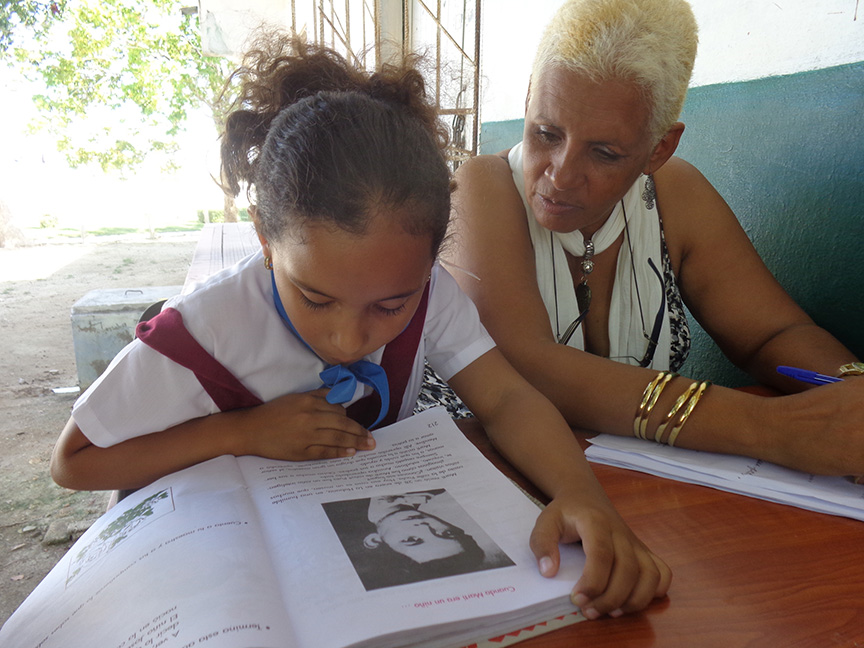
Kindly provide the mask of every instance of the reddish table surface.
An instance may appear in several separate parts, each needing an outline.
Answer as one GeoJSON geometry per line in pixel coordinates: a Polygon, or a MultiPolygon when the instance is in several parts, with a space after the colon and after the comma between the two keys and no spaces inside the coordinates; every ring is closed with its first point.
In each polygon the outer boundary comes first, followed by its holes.
{"type": "MultiPolygon", "coordinates": [[[[576,624],[517,644],[526,648],[621,647],[658,646],[664,648],[825,647],[864,646],[864,523],[604,465],[591,464],[596,476],[633,531],[670,565],[674,576],[668,597],[654,602],[641,613],[576,624]]],[[[478,422],[470,420],[458,422],[461,429],[501,470],[539,498],[545,499],[493,449],[478,422]]]]}

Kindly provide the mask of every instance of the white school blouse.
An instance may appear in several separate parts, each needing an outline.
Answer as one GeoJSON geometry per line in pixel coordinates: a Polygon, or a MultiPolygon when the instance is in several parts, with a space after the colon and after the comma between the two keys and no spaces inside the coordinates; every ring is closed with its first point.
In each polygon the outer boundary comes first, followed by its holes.
{"type": "MultiPolygon", "coordinates": [[[[322,387],[318,374],[328,366],[286,327],[275,308],[270,276],[260,251],[214,275],[190,293],[172,298],[165,305],[179,311],[190,334],[264,403],[287,393],[301,393],[322,387]]],[[[135,339],[116,356],[101,377],[76,401],[71,416],[92,444],[105,447],[220,411],[191,371],[135,339]]],[[[424,377],[424,357],[445,381],[495,346],[479,319],[475,306],[445,269],[435,263],[430,280],[430,292],[424,327],[398,419],[411,415],[424,377]]],[[[364,358],[379,364],[384,351],[384,346],[364,358]]],[[[372,390],[360,384],[349,405],[372,390]]]]}

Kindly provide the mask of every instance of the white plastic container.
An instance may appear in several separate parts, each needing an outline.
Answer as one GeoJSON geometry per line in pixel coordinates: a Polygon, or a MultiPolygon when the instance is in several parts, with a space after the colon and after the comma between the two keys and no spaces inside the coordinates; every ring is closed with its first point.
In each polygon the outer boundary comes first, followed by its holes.
{"type": "Polygon", "coordinates": [[[73,341],[79,385],[82,392],[98,378],[118,352],[133,340],[136,325],[145,310],[153,304],[179,294],[182,286],[104,289],[90,291],[72,306],[71,315],[73,341]]]}

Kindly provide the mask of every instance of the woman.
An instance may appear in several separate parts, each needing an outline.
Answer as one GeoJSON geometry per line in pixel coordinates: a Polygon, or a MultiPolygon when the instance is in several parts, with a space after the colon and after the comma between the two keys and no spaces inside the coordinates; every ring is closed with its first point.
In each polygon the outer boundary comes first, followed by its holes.
{"type": "Polygon", "coordinates": [[[824,474],[864,475],[864,378],[849,378],[864,368],[847,348],[818,326],[793,302],[767,270],[726,203],[697,170],[673,155],[684,128],[679,117],[696,53],[696,23],[685,0],[572,0],[561,7],[542,38],[532,72],[522,143],[498,155],[473,158],[459,169],[454,203],[456,234],[450,260],[465,272],[455,273],[460,285],[475,300],[485,325],[511,362],[558,406],[572,425],[597,431],[639,437],[696,449],[753,456],[798,469],[824,474]],[[761,383],[790,396],[767,398],[674,375],[686,358],[689,341],[682,300],[730,359],[761,383]],[[792,365],[850,379],[813,389],[777,374],[777,365],[792,365]]]}

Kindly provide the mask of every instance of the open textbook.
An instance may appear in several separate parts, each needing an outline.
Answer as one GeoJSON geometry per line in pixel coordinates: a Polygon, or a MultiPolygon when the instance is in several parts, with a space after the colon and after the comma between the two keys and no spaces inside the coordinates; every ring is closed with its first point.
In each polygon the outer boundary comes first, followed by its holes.
{"type": "Polygon", "coordinates": [[[81,537],[0,630],[0,644],[5,648],[140,648],[332,648],[352,646],[466,646],[551,620],[558,625],[581,620],[568,596],[584,565],[584,553],[576,546],[562,546],[562,570],[553,580],[540,577],[527,540],[540,510],[464,437],[443,409],[436,408],[375,432],[377,449],[351,458],[308,462],[282,462],[254,457],[220,457],[170,475],[131,495],[104,515],[81,537]]]}
{"type": "Polygon", "coordinates": [[[796,471],[761,460],[740,456],[703,452],[651,443],[639,439],[601,434],[589,440],[592,444],[586,451],[587,458],[593,462],[631,469],[680,481],[712,487],[722,490],[829,514],[864,520],[864,485],[858,485],[843,477],[819,476],[796,471]]]}

